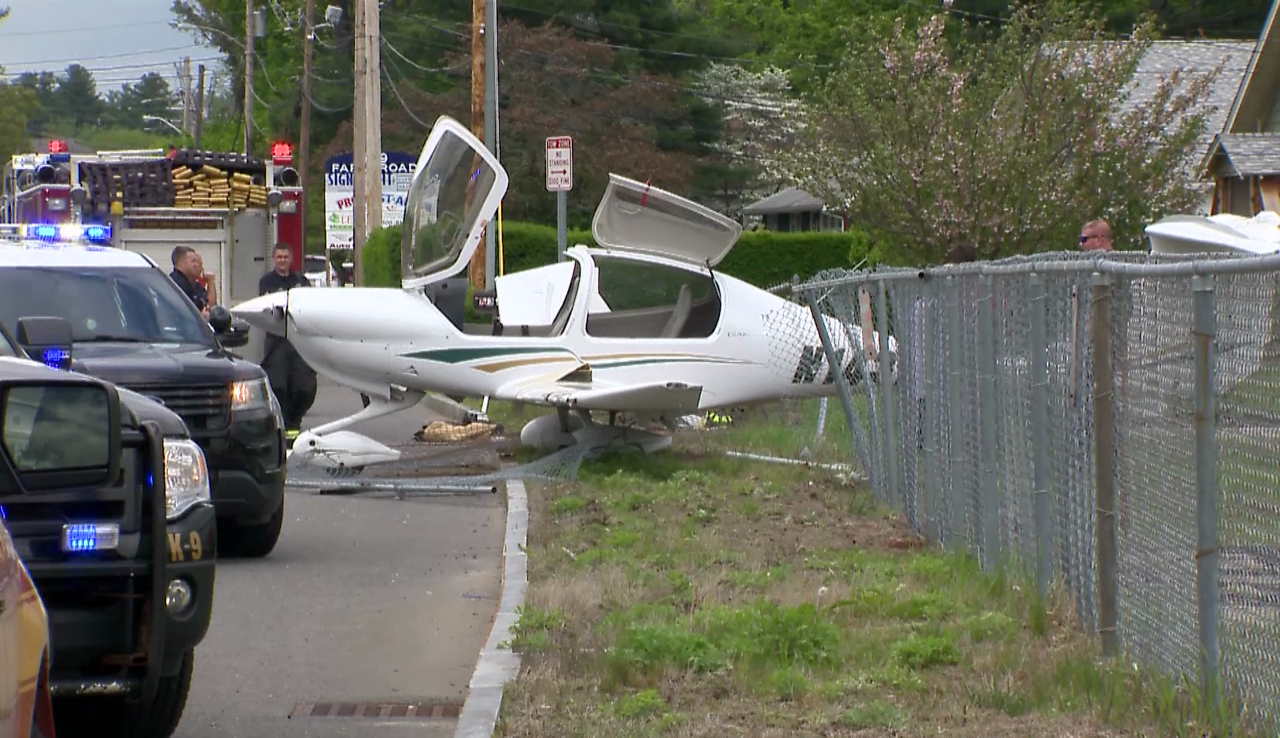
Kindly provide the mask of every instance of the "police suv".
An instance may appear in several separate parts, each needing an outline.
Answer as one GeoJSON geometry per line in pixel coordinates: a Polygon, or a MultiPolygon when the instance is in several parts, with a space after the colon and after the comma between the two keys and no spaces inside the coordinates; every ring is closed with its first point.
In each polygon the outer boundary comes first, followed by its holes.
{"type": "Polygon", "coordinates": [[[113,383],[159,401],[180,416],[207,459],[213,502],[218,519],[219,555],[262,557],[272,552],[282,528],[287,452],[282,414],[261,367],[226,350],[246,344],[248,329],[237,330],[227,309],[216,306],[206,321],[163,269],[147,255],[110,247],[110,225],[29,224],[0,226],[0,323],[22,344],[18,319],[35,316],[59,317],[71,323],[73,346],[72,369],[113,383]]]}

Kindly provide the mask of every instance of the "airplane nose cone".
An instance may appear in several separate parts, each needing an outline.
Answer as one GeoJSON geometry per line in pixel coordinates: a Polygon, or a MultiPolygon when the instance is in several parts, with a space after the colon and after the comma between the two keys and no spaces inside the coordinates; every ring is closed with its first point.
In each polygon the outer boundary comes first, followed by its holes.
{"type": "Polygon", "coordinates": [[[231,308],[232,315],[243,320],[253,327],[275,335],[283,335],[285,330],[285,312],[288,300],[286,291],[268,294],[253,298],[231,308]]]}

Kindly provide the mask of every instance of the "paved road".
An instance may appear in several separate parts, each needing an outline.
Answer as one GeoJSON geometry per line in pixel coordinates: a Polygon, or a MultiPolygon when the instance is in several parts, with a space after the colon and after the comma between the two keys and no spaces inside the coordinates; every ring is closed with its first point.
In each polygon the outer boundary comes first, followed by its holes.
{"type": "MultiPolygon", "coordinates": [[[[263,736],[452,736],[456,719],[381,720],[373,717],[289,717],[297,703],[450,701],[460,705],[498,604],[505,507],[502,495],[399,500],[325,495],[289,488],[286,499],[286,519],[280,543],[269,558],[257,561],[227,560],[219,561],[213,620],[209,634],[197,652],[195,674],[186,711],[177,738],[259,738],[263,736]]],[[[314,426],[360,409],[358,395],[323,383],[307,425],[314,426]]],[[[419,411],[365,423],[358,429],[385,443],[404,443],[426,421],[419,411]]]]}

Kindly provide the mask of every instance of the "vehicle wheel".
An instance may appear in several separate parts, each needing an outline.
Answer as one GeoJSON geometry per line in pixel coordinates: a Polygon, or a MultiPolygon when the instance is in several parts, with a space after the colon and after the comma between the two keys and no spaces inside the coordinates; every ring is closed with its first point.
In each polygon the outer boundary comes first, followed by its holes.
{"type": "Polygon", "coordinates": [[[261,558],[270,554],[278,541],[282,528],[284,512],[284,501],[282,497],[280,506],[267,523],[256,525],[239,525],[229,526],[229,534],[222,537],[227,553],[233,556],[252,558],[261,558]]]}
{"type": "Polygon", "coordinates": [[[119,700],[95,697],[72,699],[59,705],[59,711],[72,711],[60,717],[57,727],[58,735],[90,734],[103,738],[170,738],[176,730],[185,708],[193,673],[194,661],[194,650],[188,650],[183,656],[181,667],[175,676],[161,678],[154,696],[150,701],[124,704],[119,700]]]}
{"type": "Polygon", "coordinates": [[[150,701],[128,706],[126,718],[126,734],[138,738],[170,738],[176,730],[185,708],[194,669],[194,649],[183,654],[182,664],[176,676],[161,678],[155,695],[150,701]]]}

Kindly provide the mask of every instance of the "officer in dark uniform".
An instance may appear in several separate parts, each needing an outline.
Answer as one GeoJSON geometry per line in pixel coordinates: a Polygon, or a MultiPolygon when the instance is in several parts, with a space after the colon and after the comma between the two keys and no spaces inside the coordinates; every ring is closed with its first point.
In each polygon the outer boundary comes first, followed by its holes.
{"type": "Polygon", "coordinates": [[[171,261],[174,269],[169,276],[207,320],[209,314],[209,307],[207,290],[198,282],[203,273],[202,256],[191,247],[181,245],[174,248],[171,254],[171,261]]]}
{"type": "MultiPolygon", "coordinates": [[[[264,356],[261,365],[266,372],[273,391],[281,405],[285,421],[287,439],[291,442],[298,436],[303,418],[314,402],[317,390],[316,373],[285,338],[268,334],[264,343],[264,356]]],[[[274,269],[259,279],[259,295],[287,290],[291,288],[309,286],[309,282],[301,273],[292,271],[292,249],[287,243],[277,243],[273,251],[274,269]]]]}

